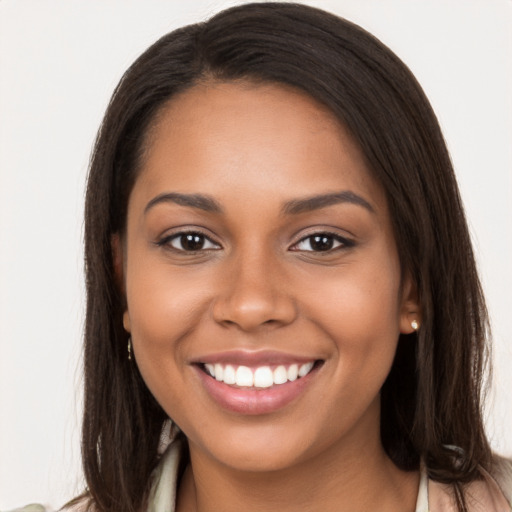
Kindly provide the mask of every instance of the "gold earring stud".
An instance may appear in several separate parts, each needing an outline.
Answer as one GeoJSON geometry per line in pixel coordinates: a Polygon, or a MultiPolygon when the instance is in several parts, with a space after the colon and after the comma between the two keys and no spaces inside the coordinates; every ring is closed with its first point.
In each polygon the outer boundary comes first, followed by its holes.
{"type": "Polygon", "coordinates": [[[415,332],[416,331],[419,329],[419,324],[417,320],[416,319],[411,322],[411,326],[415,332]]]}
{"type": "Polygon", "coordinates": [[[131,354],[132,350],[131,343],[131,337],[129,337],[128,340],[127,350],[128,352],[128,360],[132,361],[131,360],[132,358],[131,354]]]}

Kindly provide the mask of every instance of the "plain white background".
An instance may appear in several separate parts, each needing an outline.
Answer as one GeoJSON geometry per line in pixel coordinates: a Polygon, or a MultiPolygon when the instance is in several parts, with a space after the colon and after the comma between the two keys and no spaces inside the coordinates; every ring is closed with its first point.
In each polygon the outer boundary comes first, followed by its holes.
{"type": "MultiPolygon", "coordinates": [[[[82,489],[79,461],[80,382],[80,347],[83,318],[82,251],[82,205],[89,151],[108,99],[123,71],[155,39],[176,27],[201,20],[227,6],[241,2],[194,0],[182,1],[54,1],[0,0],[0,510],[37,501],[58,506],[82,489]]],[[[512,456],[512,351],[509,319],[512,311],[512,40],[512,1],[506,0],[327,0],[305,2],[350,18],[378,36],[408,64],[422,84],[439,117],[456,168],[471,227],[494,328],[495,383],[488,409],[488,428],[494,449],[512,456]]]]}

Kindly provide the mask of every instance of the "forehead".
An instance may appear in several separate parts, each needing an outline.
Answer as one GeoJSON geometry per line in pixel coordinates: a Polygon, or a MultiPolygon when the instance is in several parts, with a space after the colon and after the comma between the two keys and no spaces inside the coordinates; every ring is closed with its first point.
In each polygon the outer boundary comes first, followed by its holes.
{"type": "Polygon", "coordinates": [[[163,186],[185,192],[195,192],[198,186],[202,192],[222,195],[227,186],[232,190],[249,188],[254,195],[261,191],[263,198],[270,199],[269,190],[293,197],[314,192],[322,193],[346,187],[359,189],[378,203],[385,202],[383,192],[370,173],[365,157],[352,136],[327,108],[309,96],[291,87],[277,84],[257,84],[249,82],[210,82],[197,85],[176,96],[162,108],[148,133],[139,181],[156,194],[163,186]]]}

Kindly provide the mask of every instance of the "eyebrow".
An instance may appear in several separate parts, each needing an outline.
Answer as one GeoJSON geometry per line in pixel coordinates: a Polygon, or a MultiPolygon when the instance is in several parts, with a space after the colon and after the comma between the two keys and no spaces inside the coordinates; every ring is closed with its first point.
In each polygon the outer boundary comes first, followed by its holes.
{"type": "Polygon", "coordinates": [[[283,213],[288,214],[299,214],[312,211],[334,205],[346,203],[357,205],[363,207],[372,213],[376,212],[370,203],[362,197],[351,191],[340,191],[342,192],[317,195],[300,199],[288,201],[283,207],[283,213]]]}
{"type": "MultiPolygon", "coordinates": [[[[351,191],[343,191],[341,192],[317,195],[298,199],[291,200],[285,203],[282,208],[283,213],[292,215],[304,213],[324,208],[333,205],[346,203],[358,205],[363,207],[372,213],[376,213],[374,209],[368,201],[351,191]]],[[[167,203],[172,203],[198,209],[212,213],[223,213],[223,209],[217,201],[209,196],[201,194],[185,194],[173,192],[160,194],[151,200],[145,207],[144,214],[158,204],[167,203]]]]}
{"type": "Polygon", "coordinates": [[[166,203],[174,203],[183,206],[191,207],[212,213],[222,213],[223,210],[219,203],[214,199],[208,196],[201,194],[186,194],[176,193],[162,193],[151,200],[145,207],[144,214],[146,213],[157,204],[166,203]]]}

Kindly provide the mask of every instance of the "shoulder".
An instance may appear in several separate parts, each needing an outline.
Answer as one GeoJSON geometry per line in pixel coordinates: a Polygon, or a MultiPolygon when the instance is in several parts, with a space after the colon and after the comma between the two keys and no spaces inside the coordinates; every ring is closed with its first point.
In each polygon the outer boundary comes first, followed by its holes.
{"type": "Polygon", "coordinates": [[[5,512],[52,512],[51,510],[40,504],[31,504],[24,507],[20,508],[13,509],[5,512]]]}
{"type": "MultiPolygon", "coordinates": [[[[89,501],[86,496],[82,496],[73,500],[58,510],[58,512],[94,512],[94,508],[90,505],[89,501]]],[[[30,504],[23,507],[0,512],[57,512],[57,509],[52,508],[45,506],[41,504],[30,504]]]]}

